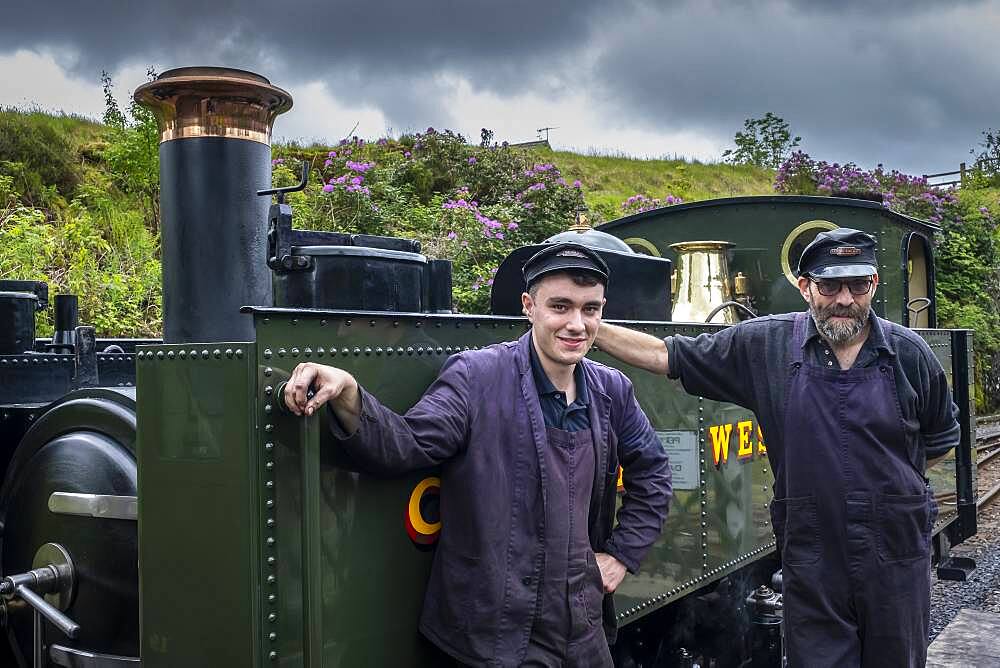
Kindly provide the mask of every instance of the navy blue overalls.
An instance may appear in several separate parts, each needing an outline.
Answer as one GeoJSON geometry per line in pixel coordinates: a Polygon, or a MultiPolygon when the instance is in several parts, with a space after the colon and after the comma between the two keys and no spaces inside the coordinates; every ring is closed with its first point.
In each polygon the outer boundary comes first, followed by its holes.
{"type": "Polygon", "coordinates": [[[925,664],[929,613],[929,537],[937,510],[926,480],[907,457],[907,441],[920,435],[905,431],[889,353],[881,348],[877,365],[846,370],[824,368],[802,353],[808,313],[798,314],[791,343],[791,367],[785,402],[784,451],[768,451],[776,479],[771,516],[782,559],[784,591],[785,646],[789,667],[852,666],[921,666],[925,664]]]}
{"type": "Polygon", "coordinates": [[[546,559],[543,579],[539,594],[539,611],[535,618],[523,666],[552,668],[561,667],[609,667],[613,665],[602,622],[603,581],[590,545],[588,519],[594,480],[596,458],[591,430],[567,431],[547,426],[546,431],[548,443],[545,458],[547,501],[545,512],[546,559]]]}

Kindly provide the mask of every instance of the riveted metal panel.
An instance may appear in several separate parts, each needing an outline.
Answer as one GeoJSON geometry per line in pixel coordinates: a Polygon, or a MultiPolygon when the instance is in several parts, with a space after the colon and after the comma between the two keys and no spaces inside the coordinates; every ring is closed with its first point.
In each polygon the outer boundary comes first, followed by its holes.
{"type": "Polygon", "coordinates": [[[259,666],[256,640],[258,561],[255,517],[257,455],[254,439],[255,361],[252,343],[214,343],[140,347],[137,357],[140,599],[141,656],[146,668],[186,666],[259,666]]]}
{"type": "MultiPolygon", "coordinates": [[[[434,471],[421,472],[395,480],[378,480],[355,471],[329,446],[321,448],[319,529],[321,536],[319,576],[307,574],[303,535],[302,454],[311,433],[302,420],[282,413],[269,399],[298,362],[311,361],[344,367],[385,404],[401,413],[416,402],[451,352],[517,338],[528,325],[523,319],[497,317],[361,314],[269,310],[256,313],[258,352],[260,448],[265,454],[259,472],[263,497],[260,525],[263,590],[274,596],[274,609],[261,608],[262,647],[275,652],[275,660],[300,665],[310,643],[305,600],[311,591],[321,591],[322,657],[329,665],[424,665],[427,659],[416,629],[433,552],[412,540],[404,526],[412,494],[434,471]]],[[[677,439],[683,448],[695,448],[696,475],[685,472],[688,489],[678,489],[666,530],[645,561],[641,573],[626,579],[615,598],[621,623],[629,623],[773,550],[773,540],[767,519],[772,480],[764,455],[757,448],[756,420],[747,409],[690,396],[677,383],[615,362],[597,351],[592,358],[621,368],[634,382],[638,399],[662,440],[677,439]],[[753,455],[740,460],[738,432],[732,432],[729,457],[715,467],[710,426],[753,422],[753,455]]],[[[719,327],[660,323],[634,325],[660,337],[678,333],[693,335],[719,327]]]]}
{"type": "MultiPolygon", "coordinates": [[[[773,478],[763,449],[756,416],[745,408],[686,394],[680,383],[628,367],[600,352],[591,355],[598,361],[621,369],[634,383],[637,400],[659,433],[690,434],[698,449],[696,485],[675,486],[674,497],[665,530],[646,558],[639,573],[626,578],[614,596],[620,625],[628,624],[774,551],[768,507],[773,495],[773,478]],[[744,433],[742,457],[740,451],[740,430],[744,433]],[[720,439],[717,452],[715,439],[720,439]]],[[[643,323],[629,325],[659,338],[674,335],[692,336],[721,329],[718,325],[643,323]]]]}
{"type": "Polygon", "coordinates": [[[306,426],[309,421],[284,414],[273,402],[278,386],[300,361],[333,364],[349,371],[384,404],[401,413],[416,402],[451,353],[519,337],[527,328],[524,319],[508,318],[367,314],[314,314],[290,311],[257,315],[259,406],[261,463],[259,472],[263,499],[260,518],[262,566],[261,585],[271,606],[261,609],[262,644],[280,664],[311,666],[307,657],[319,650],[323,665],[430,665],[426,647],[416,630],[434,546],[412,541],[406,525],[412,496],[424,480],[437,474],[427,470],[392,480],[379,480],[358,472],[326,440],[319,452],[318,499],[320,541],[312,547],[302,531],[308,524],[310,494],[303,495],[303,452],[327,425],[306,426]],[[310,573],[307,550],[319,550],[319,571],[310,573]],[[319,642],[306,631],[311,625],[323,631],[319,642]],[[310,595],[318,594],[319,609],[310,608],[310,595]]]}

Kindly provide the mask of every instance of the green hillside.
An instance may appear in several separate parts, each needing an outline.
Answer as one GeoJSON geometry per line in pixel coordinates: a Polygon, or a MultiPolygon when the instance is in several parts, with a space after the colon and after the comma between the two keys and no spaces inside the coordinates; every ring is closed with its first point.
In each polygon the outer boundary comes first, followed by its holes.
{"type": "MultiPolygon", "coordinates": [[[[986,174],[954,192],[932,189],[921,179],[891,172],[831,164],[794,152],[777,171],[752,166],[585,155],[542,149],[471,145],[453,132],[429,130],[396,138],[349,138],[334,146],[281,144],[272,147],[275,185],[294,184],[303,161],[310,163],[313,177],[308,189],[291,197],[299,227],[403,236],[420,239],[428,255],[454,260],[456,308],[468,313],[485,310],[494,269],[512,249],[541,240],[570,226],[580,206],[589,208],[592,221],[599,222],[660,205],[718,197],[779,193],[830,194],[839,190],[879,190],[893,209],[938,223],[943,229],[938,251],[938,309],[944,326],[975,327],[982,407],[993,402],[1000,386],[1000,293],[996,211],[1000,210],[1000,178],[986,174]]],[[[81,295],[81,320],[95,325],[101,336],[157,336],[161,330],[157,133],[151,118],[136,108],[109,117],[110,124],[34,111],[0,110],[0,278],[47,280],[52,293],[68,292],[81,295]]],[[[39,333],[47,333],[51,327],[43,314],[39,333]]]]}
{"type": "Polygon", "coordinates": [[[650,160],[621,157],[595,156],[541,149],[537,152],[540,158],[558,165],[567,180],[579,179],[583,183],[586,202],[589,208],[601,213],[606,220],[622,216],[621,205],[630,197],[639,193],[663,199],[667,194],[691,201],[724,197],[769,194],[773,193],[774,170],[747,165],[731,165],[723,163],[704,163],[679,160],[650,160]]]}

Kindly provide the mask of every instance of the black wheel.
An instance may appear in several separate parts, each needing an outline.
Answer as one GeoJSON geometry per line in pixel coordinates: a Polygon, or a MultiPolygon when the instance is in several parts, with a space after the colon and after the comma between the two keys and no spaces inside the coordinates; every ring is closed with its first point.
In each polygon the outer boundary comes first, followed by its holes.
{"type": "MultiPolygon", "coordinates": [[[[98,653],[131,656],[139,655],[137,520],[75,514],[50,502],[53,493],[135,497],[138,493],[135,451],[136,425],[134,390],[119,391],[99,388],[73,392],[45,409],[19,443],[0,490],[0,574],[6,575],[29,571],[41,545],[58,542],[70,555],[76,572],[75,586],[64,612],[81,626],[80,636],[72,642],[51,625],[45,627],[46,642],[98,653]]],[[[8,633],[20,654],[30,663],[32,634],[31,612],[23,603],[15,600],[8,604],[8,633]]]]}

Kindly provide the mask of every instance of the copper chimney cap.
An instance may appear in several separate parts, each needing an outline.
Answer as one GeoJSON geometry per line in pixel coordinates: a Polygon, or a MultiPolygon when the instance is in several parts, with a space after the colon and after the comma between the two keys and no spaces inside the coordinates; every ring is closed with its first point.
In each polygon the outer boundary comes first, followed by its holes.
{"type": "Polygon", "coordinates": [[[275,118],[292,107],[292,99],[289,93],[271,84],[265,77],[243,70],[218,67],[187,67],[169,70],[136,89],[133,96],[136,102],[150,109],[158,120],[161,143],[178,139],[204,137],[220,137],[248,140],[270,145],[271,132],[275,118]]]}

